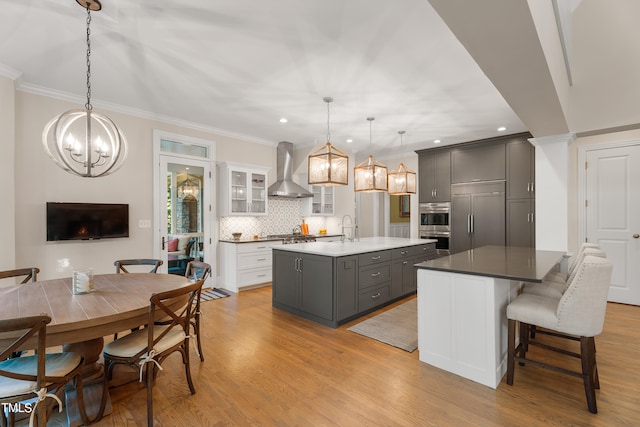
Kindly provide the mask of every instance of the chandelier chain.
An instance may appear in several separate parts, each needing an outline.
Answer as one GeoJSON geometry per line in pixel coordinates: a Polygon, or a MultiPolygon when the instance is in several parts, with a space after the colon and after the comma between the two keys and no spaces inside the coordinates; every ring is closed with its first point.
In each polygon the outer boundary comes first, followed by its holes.
{"type": "Polygon", "coordinates": [[[86,37],[87,50],[86,54],[87,74],[87,103],[85,104],[85,108],[90,111],[92,110],[91,99],[91,84],[90,80],[91,74],[91,65],[90,58],[91,52],[90,33],[91,35],[90,26],[91,21],[90,6],[88,2],[87,7],[87,15],[86,24],[87,22],[86,37]]]}
{"type": "Polygon", "coordinates": [[[329,142],[331,141],[330,132],[330,102],[327,102],[327,142],[329,142]]]}

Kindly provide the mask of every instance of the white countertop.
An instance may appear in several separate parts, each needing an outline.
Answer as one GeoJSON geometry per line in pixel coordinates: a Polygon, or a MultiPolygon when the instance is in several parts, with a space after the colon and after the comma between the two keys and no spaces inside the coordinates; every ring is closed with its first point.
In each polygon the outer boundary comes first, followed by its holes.
{"type": "Polygon", "coordinates": [[[279,250],[299,253],[303,253],[320,255],[336,257],[352,255],[411,246],[417,246],[437,242],[433,239],[413,239],[386,237],[369,237],[360,239],[352,242],[347,240],[343,242],[336,241],[332,242],[323,242],[321,241],[308,243],[290,244],[272,247],[275,250],[279,250]]]}

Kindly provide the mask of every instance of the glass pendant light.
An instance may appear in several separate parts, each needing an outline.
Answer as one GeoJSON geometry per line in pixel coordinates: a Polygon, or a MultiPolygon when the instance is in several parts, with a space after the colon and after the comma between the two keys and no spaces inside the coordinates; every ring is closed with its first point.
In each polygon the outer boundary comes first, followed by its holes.
{"type": "Polygon", "coordinates": [[[401,142],[401,161],[397,169],[388,173],[388,193],[391,195],[401,195],[416,194],[416,173],[412,170],[404,165],[402,161],[403,153],[403,135],[406,131],[399,131],[401,142]]]}
{"type": "Polygon", "coordinates": [[[101,11],[101,3],[97,0],[75,0],[87,11],[86,27],[87,101],[84,109],[75,109],[67,111],[55,117],[48,123],[43,131],[43,145],[48,154],[58,166],[70,173],[83,177],[97,177],[107,175],[117,170],[123,163],[126,158],[127,148],[126,139],[114,122],[105,115],[94,112],[91,103],[91,65],[90,60],[91,52],[90,35],[91,11],[101,11]]]}
{"type": "Polygon", "coordinates": [[[327,186],[348,185],[348,156],[332,145],[330,141],[330,103],[334,101],[332,97],[326,97],[322,99],[327,103],[327,142],[325,146],[308,156],[308,185],[327,186]]]}
{"type": "Polygon", "coordinates": [[[357,165],[354,169],[354,190],[357,192],[379,192],[387,190],[387,167],[380,162],[375,160],[372,153],[372,121],[376,119],[372,116],[367,118],[370,124],[370,153],[366,160],[357,165]]]}

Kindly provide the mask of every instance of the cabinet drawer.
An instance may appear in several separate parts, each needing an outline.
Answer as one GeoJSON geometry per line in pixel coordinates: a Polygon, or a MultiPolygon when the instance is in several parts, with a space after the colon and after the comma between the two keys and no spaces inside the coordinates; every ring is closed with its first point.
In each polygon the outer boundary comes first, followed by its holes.
{"type": "Polygon", "coordinates": [[[375,265],[359,269],[359,288],[362,289],[390,280],[391,272],[390,263],[375,265]]]}
{"type": "Polygon", "coordinates": [[[238,254],[244,253],[255,252],[270,252],[273,242],[262,242],[258,243],[239,243],[235,245],[237,246],[236,250],[238,254]]]}
{"type": "Polygon", "coordinates": [[[258,268],[241,271],[238,272],[238,286],[244,286],[268,282],[272,281],[272,271],[271,266],[267,268],[258,268]]]}
{"type": "Polygon", "coordinates": [[[431,243],[427,244],[418,246],[415,246],[411,248],[411,255],[413,256],[426,255],[431,255],[435,256],[436,252],[436,248],[435,243],[431,243]]]}
{"type": "Polygon", "coordinates": [[[368,253],[359,255],[359,266],[361,267],[373,264],[389,261],[391,260],[391,250],[381,251],[368,253]]]}
{"type": "Polygon", "coordinates": [[[366,290],[359,293],[359,300],[358,311],[361,312],[366,310],[377,306],[386,302],[390,299],[390,284],[386,282],[386,284],[370,288],[366,290]]]}
{"type": "Polygon", "coordinates": [[[260,251],[262,252],[240,253],[237,256],[237,268],[239,271],[258,267],[270,267],[272,264],[272,260],[270,251],[260,251]]]}
{"type": "Polygon", "coordinates": [[[394,249],[392,251],[392,259],[397,260],[395,259],[400,259],[412,256],[412,255],[416,255],[415,250],[415,248],[420,248],[418,247],[406,247],[402,248],[394,249]]]}

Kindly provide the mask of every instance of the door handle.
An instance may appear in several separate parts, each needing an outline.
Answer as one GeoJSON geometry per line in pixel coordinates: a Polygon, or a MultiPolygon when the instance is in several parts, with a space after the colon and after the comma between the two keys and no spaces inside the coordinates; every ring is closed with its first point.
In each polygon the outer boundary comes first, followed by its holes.
{"type": "Polygon", "coordinates": [[[474,232],[474,215],[472,215],[474,214],[470,215],[471,219],[471,234],[475,233],[474,232]]]}
{"type": "Polygon", "coordinates": [[[162,250],[165,250],[165,245],[166,241],[165,240],[165,236],[162,236],[162,250]]]}
{"type": "Polygon", "coordinates": [[[471,215],[469,214],[468,213],[467,222],[467,233],[470,234],[471,232],[470,223],[471,219],[471,215]]]}
{"type": "Polygon", "coordinates": [[[633,238],[636,239],[640,238],[640,235],[638,234],[633,234],[633,238]]]}

